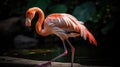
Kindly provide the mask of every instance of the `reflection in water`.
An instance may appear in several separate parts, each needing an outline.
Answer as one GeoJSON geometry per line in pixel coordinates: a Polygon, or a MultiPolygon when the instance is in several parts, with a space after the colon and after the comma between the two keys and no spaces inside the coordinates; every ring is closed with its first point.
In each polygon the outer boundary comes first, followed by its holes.
{"type": "MultiPolygon", "coordinates": [[[[29,59],[38,60],[48,60],[46,61],[50,60],[63,52],[63,49],[61,48],[52,48],[54,49],[50,48],[52,49],[20,49],[12,50],[2,53],[3,56],[8,56],[17,57],[29,59]]],[[[105,58],[107,59],[103,58],[98,58],[98,57],[97,53],[98,55],[96,48],[78,47],[80,48],[76,48],[74,62],[77,63],[83,64],[96,65],[101,65],[110,64],[110,60],[112,59],[109,58],[105,58]]],[[[71,51],[69,48],[68,51],[69,51],[67,55],[62,57],[62,58],[56,60],[56,61],[61,62],[70,62],[71,60],[71,51]]]]}

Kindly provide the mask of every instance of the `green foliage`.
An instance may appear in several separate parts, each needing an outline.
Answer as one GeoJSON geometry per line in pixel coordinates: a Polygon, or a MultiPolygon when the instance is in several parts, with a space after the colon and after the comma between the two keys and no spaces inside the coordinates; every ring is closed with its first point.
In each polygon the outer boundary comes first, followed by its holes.
{"type": "Polygon", "coordinates": [[[106,35],[109,31],[111,28],[112,30],[112,28],[114,24],[115,23],[110,23],[108,24],[101,29],[102,34],[106,35]]]}
{"type": "MultiPolygon", "coordinates": [[[[78,20],[85,22],[89,20],[91,20],[93,22],[97,22],[96,14],[96,10],[95,6],[93,2],[86,2],[82,4],[75,7],[75,11],[74,9],[73,14],[78,20]]],[[[44,0],[38,0],[36,1],[30,0],[27,7],[30,8],[28,7],[32,7],[36,6],[41,8],[45,13],[47,15],[51,13],[67,13],[67,11],[69,7],[66,6],[66,4],[55,4],[51,5],[52,3],[52,1],[44,0]]]]}
{"type": "MultiPolygon", "coordinates": [[[[45,15],[46,16],[52,13],[67,13],[71,12],[72,15],[76,17],[79,21],[87,22],[88,21],[92,22],[92,24],[98,23],[99,21],[103,21],[99,23],[104,24],[106,25],[104,26],[100,26],[104,28],[100,28],[102,34],[106,35],[109,30],[110,30],[112,26],[111,27],[110,23],[108,24],[109,21],[107,19],[103,19],[107,17],[108,17],[109,14],[108,14],[110,11],[110,7],[109,2],[103,0],[101,1],[95,1],[97,2],[91,1],[87,1],[80,3],[82,2],[78,0],[72,1],[74,0],[68,0],[66,3],[66,0],[63,4],[62,1],[58,0],[52,0],[54,1],[50,0],[39,0],[33,1],[35,0],[29,0],[27,6],[27,8],[37,6],[35,7],[39,7],[44,11],[45,15]],[[106,23],[103,22],[106,21],[106,23]],[[108,10],[109,8],[109,12],[108,10]]],[[[97,27],[92,29],[95,29],[101,27],[99,26],[95,26],[97,27]]]]}
{"type": "MultiPolygon", "coordinates": [[[[62,0],[64,1],[58,0],[32,0],[18,1],[14,0],[16,1],[9,1],[5,0],[6,1],[1,1],[0,7],[1,5],[1,11],[0,13],[2,16],[0,19],[4,19],[9,17],[17,15],[17,16],[23,14],[21,15],[26,16],[24,15],[27,9],[31,7],[38,7],[42,9],[44,11],[45,15],[46,16],[52,13],[69,13],[76,17],[79,21],[83,21],[84,22],[88,21],[93,22],[90,24],[99,24],[96,27],[96,28],[92,28],[94,29],[98,28],[98,27],[102,27],[98,29],[102,30],[104,27],[106,30],[106,25],[107,26],[109,26],[109,24],[113,23],[108,20],[111,18],[111,12],[110,14],[112,8],[116,9],[113,7],[112,6],[112,2],[104,0],[91,1],[85,0],[86,1],[76,0],[66,0],[68,1],[62,0]],[[10,12],[5,12],[8,11],[10,12]],[[12,3],[14,2],[14,4],[12,3]],[[3,3],[5,4],[2,4],[3,3]],[[14,6],[15,5],[17,6],[14,6]],[[3,7],[5,8],[2,8],[3,7]],[[100,25],[101,23],[101,26],[100,25]]],[[[112,28],[109,28],[113,26],[111,26],[109,27],[107,29],[109,30],[112,28]]]]}
{"type": "Polygon", "coordinates": [[[63,13],[67,12],[67,6],[63,4],[50,5],[52,4],[52,1],[48,0],[41,0],[33,1],[35,0],[31,0],[28,2],[27,9],[31,7],[38,7],[42,9],[46,15],[50,14],[51,13],[63,13]]]}
{"type": "Polygon", "coordinates": [[[29,0],[28,3],[27,7],[29,8],[30,7],[38,7],[42,9],[44,12],[50,2],[52,1],[48,0],[29,0]]]}
{"type": "Polygon", "coordinates": [[[86,21],[90,20],[94,22],[96,22],[93,20],[97,18],[95,18],[96,12],[96,11],[94,3],[90,2],[86,2],[82,4],[77,6],[73,12],[73,15],[80,21],[86,22],[86,21]]]}
{"type": "Polygon", "coordinates": [[[67,6],[63,4],[56,4],[58,5],[51,6],[49,9],[50,12],[53,13],[66,13],[67,11],[67,6]]]}

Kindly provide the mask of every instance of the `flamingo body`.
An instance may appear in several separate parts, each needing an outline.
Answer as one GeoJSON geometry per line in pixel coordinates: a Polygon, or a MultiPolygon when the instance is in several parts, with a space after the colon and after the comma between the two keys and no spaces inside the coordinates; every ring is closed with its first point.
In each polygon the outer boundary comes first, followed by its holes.
{"type": "Polygon", "coordinates": [[[78,21],[75,17],[69,14],[63,13],[55,13],[48,15],[44,20],[44,15],[43,11],[39,8],[38,7],[34,7],[29,9],[28,9],[26,13],[26,26],[30,26],[29,27],[31,26],[31,21],[34,17],[35,13],[38,13],[39,17],[39,18],[36,24],[36,31],[39,35],[43,36],[47,36],[51,34],[55,34],[56,35],[61,39],[63,43],[64,49],[65,50],[64,53],[58,56],[51,60],[52,61],[53,61],[67,54],[67,49],[65,45],[65,41],[64,43],[65,39],[71,47],[72,51],[72,62],[71,67],[73,67],[74,51],[75,51],[73,46],[72,45],[69,41],[68,38],[71,37],[81,36],[82,37],[86,40],[88,38],[91,44],[95,45],[96,47],[97,43],[94,37],[88,30],[84,25],[82,21],[78,21]],[[42,30],[42,25],[44,22],[44,26],[42,30]]]}

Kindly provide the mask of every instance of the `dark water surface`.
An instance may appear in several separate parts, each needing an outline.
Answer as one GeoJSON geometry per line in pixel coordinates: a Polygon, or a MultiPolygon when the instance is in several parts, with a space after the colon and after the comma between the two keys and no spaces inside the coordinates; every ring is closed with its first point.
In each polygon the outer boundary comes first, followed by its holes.
{"type": "MultiPolygon", "coordinates": [[[[76,48],[74,62],[77,63],[78,63],[86,65],[105,65],[109,66],[108,65],[110,66],[114,64],[114,57],[113,57],[109,55],[108,54],[110,53],[105,53],[105,51],[101,50],[103,49],[99,50],[96,48],[80,47],[78,48],[76,48]]],[[[18,57],[23,58],[37,60],[41,60],[39,61],[43,60],[47,60],[47,61],[55,57],[60,54],[64,51],[62,48],[49,48],[51,49],[46,48],[44,49],[15,49],[7,51],[4,51],[0,54],[4,56],[18,57]]],[[[62,62],[70,62],[71,60],[71,51],[72,50],[68,49],[68,53],[67,55],[60,58],[55,61],[62,62]]]]}

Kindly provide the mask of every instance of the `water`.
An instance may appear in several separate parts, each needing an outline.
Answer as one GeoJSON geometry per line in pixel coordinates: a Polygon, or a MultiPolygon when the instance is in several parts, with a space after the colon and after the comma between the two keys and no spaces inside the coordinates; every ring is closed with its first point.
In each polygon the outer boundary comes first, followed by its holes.
{"type": "MultiPolygon", "coordinates": [[[[41,48],[37,49],[15,49],[7,51],[1,54],[4,56],[8,56],[17,57],[28,59],[37,60],[43,61],[42,60],[48,61],[57,56],[63,52],[64,52],[63,48],[59,47],[55,48],[51,48],[47,49],[49,48],[39,49],[41,48]]],[[[95,49],[97,48],[85,47],[76,47],[75,55],[74,60],[75,63],[78,63],[86,65],[110,65],[112,62],[111,63],[112,59],[108,57],[108,58],[101,57],[101,56],[98,52],[97,54],[98,50],[95,49]]],[[[68,53],[67,55],[60,58],[55,61],[62,62],[71,62],[71,51],[69,47],[68,49],[68,53]]]]}

